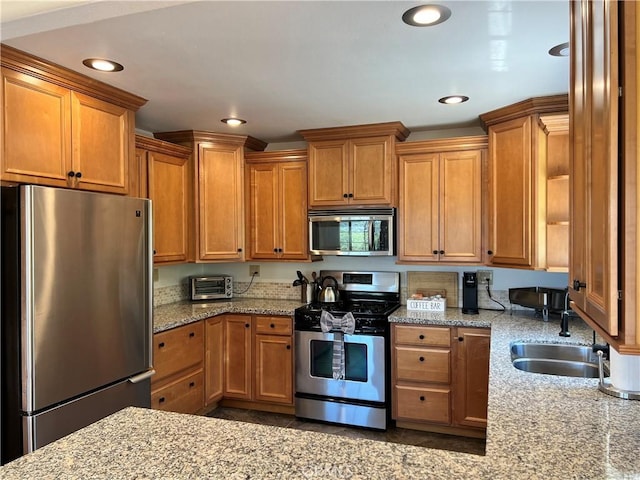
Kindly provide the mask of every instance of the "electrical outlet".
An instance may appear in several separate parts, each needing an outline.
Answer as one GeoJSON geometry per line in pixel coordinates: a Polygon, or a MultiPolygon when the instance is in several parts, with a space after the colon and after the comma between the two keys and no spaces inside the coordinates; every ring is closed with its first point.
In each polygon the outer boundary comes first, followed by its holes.
{"type": "Polygon", "coordinates": [[[475,273],[477,273],[477,279],[478,285],[492,285],[493,283],[493,271],[489,270],[479,270],[475,273]]]}
{"type": "Polygon", "coordinates": [[[249,275],[252,276],[259,277],[260,275],[260,266],[258,265],[250,265],[249,268],[249,275]]]}

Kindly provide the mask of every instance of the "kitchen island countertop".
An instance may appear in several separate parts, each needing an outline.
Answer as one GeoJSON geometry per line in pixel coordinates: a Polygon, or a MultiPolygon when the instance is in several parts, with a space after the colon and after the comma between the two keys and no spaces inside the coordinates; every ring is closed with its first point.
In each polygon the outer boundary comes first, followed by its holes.
{"type": "Polygon", "coordinates": [[[410,479],[418,478],[441,479],[640,479],[640,402],[613,398],[597,391],[597,379],[570,378],[521,372],[510,365],[509,344],[517,339],[585,343],[592,342],[591,331],[579,318],[570,320],[571,338],[558,337],[559,324],[524,315],[483,311],[478,315],[462,315],[458,309],[448,309],[445,315],[408,312],[403,307],[391,316],[390,321],[428,324],[491,327],[491,344],[488,421],[486,455],[482,456],[369,440],[338,437],[325,433],[297,430],[142,409],[128,408],[0,468],[0,478],[191,478],[198,479],[273,478],[410,479]]]}

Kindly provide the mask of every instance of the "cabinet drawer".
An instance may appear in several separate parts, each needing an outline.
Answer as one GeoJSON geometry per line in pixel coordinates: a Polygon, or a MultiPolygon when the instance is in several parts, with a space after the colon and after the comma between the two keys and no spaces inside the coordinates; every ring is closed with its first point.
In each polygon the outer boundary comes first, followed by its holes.
{"type": "Polygon", "coordinates": [[[450,411],[450,399],[451,393],[448,388],[420,388],[404,386],[395,386],[396,406],[396,419],[413,420],[435,422],[445,424],[450,424],[451,420],[450,411]]]}
{"type": "Polygon", "coordinates": [[[270,316],[256,316],[256,333],[261,334],[292,335],[292,320],[290,317],[270,316]]]}
{"type": "Polygon", "coordinates": [[[204,377],[202,369],[196,372],[181,378],[151,393],[151,407],[154,409],[184,413],[195,413],[204,407],[204,377]]]}
{"type": "Polygon", "coordinates": [[[450,349],[438,349],[403,347],[397,346],[395,349],[396,371],[397,380],[401,381],[426,382],[434,382],[438,383],[449,384],[451,380],[450,375],[450,365],[451,353],[450,349]]]}
{"type": "Polygon", "coordinates": [[[156,383],[165,378],[187,368],[197,365],[203,361],[204,353],[204,333],[203,322],[201,321],[163,332],[154,335],[154,340],[153,353],[154,357],[153,364],[157,373],[153,378],[153,383],[156,383]]]}
{"type": "Polygon", "coordinates": [[[394,325],[395,337],[395,343],[400,344],[435,346],[449,347],[451,343],[451,337],[450,328],[446,327],[428,327],[420,326],[398,325],[394,325]]]}

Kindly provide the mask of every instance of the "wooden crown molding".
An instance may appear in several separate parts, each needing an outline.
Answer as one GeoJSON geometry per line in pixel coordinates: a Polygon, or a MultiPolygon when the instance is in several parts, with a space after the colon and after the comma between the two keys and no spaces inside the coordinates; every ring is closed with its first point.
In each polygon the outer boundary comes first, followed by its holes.
{"type": "Polygon", "coordinates": [[[491,125],[533,114],[568,113],[569,109],[568,98],[568,94],[557,95],[531,98],[493,111],[482,114],[479,116],[482,126],[486,130],[491,125]]]}
{"type": "Polygon", "coordinates": [[[551,132],[565,132],[569,127],[569,115],[567,112],[566,114],[552,115],[541,115],[538,119],[538,123],[543,130],[547,135],[551,132]]]}
{"type": "Polygon", "coordinates": [[[163,154],[175,156],[183,158],[187,158],[192,154],[192,149],[188,147],[137,134],[135,136],[135,147],[163,154]]]}
{"type": "Polygon", "coordinates": [[[133,111],[137,111],[142,106],[147,103],[146,99],[109,85],[74,71],[6,45],[0,43],[0,64],[4,67],[77,92],[120,106],[133,111]]]}
{"type": "Polygon", "coordinates": [[[308,153],[307,149],[290,149],[290,150],[251,152],[247,152],[245,155],[245,159],[247,163],[252,163],[292,161],[306,161],[308,153]]]}
{"type": "Polygon", "coordinates": [[[373,124],[337,127],[313,129],[297,130],[307,142],[313,141],[332,140],[388,135],[392,135],[399,141],[403,141],[410,135],[410,130],[404,126],[401,122],[390,122],[373,124]]]}
{"type": "Polygon", "coordinates": [[[254,151],[263,151],[268,144],[265,142],[254,137],[194,130],[181,130],[183,131],[161,132],[157,132],[153,134],[155,138],[175,143],[208,143],[232,145],[238,145],[254,151]]]}
{"type": "Polygon", "coordinates": [[[436,139],[401,143],[397,143],[395,147],[397,155],[402,155],[431,152],[459,151],[466,150],[474,150],[488,148],[488,137],[485,135],[472,136],[436,139]]]}

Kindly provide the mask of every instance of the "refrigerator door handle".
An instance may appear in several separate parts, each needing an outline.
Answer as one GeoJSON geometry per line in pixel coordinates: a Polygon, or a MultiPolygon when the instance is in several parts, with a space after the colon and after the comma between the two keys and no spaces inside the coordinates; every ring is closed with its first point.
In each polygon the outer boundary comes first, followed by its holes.
{"type": "Polygon", "coordinates": [[[151,369],[147,371],[129,378],[128,381],[133,384],[138,383],[151,377],[156,373],[154,369],[151,369]]]}

